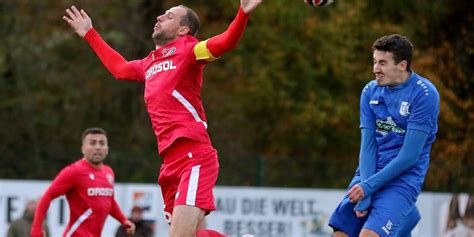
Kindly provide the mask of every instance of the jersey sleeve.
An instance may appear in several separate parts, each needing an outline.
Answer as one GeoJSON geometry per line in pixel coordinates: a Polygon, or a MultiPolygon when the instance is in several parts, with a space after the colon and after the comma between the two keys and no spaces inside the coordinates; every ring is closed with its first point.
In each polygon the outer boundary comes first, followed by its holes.
{"type": "MultiPolygon", "coordinates": [[[[128,220],[126,216],[123,213],[121,209],[115,199],[115,193],[112,198],[112,205],[109,214],[123,225],[126,220],[128,220]]],[[[107,166],[106,165],[107,170],[107,174],[108,173],[114,177],[115,180],[115,175],[113,170],[111,167],[107,166]]]]}
{"type": "Polygon", "coordinates": [[[86,34],[84,38],[89,44],[93,50],[97,55],[104,65],[112,74],[116,79],[122,80],[126,80],[145,81],[144,75],[141,71],[141,60],[128,61],[124,58],[117,52],[108,45],[97,32],[94,28],[91,28],[86,34]]]}
{"type": "Polygon", "coordinates": [[[115,197],[112,202],[112,207],[110,213],[110,215],[118,221],[123,225],[127,218],[123,213],[115,199],[115,197]]]}
{"type": "MultiPolygon", "coordinates": [[[[361,141],[359,158],[359,162],[361,181],[365,181],[373,175],[374,175],[376,171],[377,161],[377,146],[375,138],[375,130],[371,129],[361,129],[361,141]]],[[[371,198],[368,194],[360,201],[355,206],[354,210],[359,211],[363,211],[367,210],[371,202],[371,198]]]]}
{"type": "Polygon", "coordinates": [[[416,130],[423,131],[429,134],[433,133],[437,131],[437,122],[440,109],[440,100],[439,95],[436,90],[432,89],[427,89],[422,93],[421,93],[416,97],[411,106],[412,107],[409,118],[407,120],[407,129],[412,129],[416,130]]]}
{"type": "Polygon", "coordinates": [[[239,8],[237,15],[229,26],[226,31],[216,36],[212,37],[207,40],[197,43],[194,47],[194,53],[196,60],[204,60],[208,62],[214,61],[225,53],[231,50],[236,47],[241,38],[243,34],[249,18],[249,15],[243,12],[242,8],[239,8]]]}
{"type": "Polygon", "coordinates": [[[77,179],[77,175],[72,167],[68,166],[61,171],[56,177],[43,195],[42,195],[37,207],[32,225],[31,232],[30,232],[32,237],[43,236],[43,230],[42,225],[48,209],[52,200],[58,197],[58,196],[66,194],[69,190],[73,188],[77,179]]]}
{"type": "Polygon", "coordinates": [[[363,129],[365,128],[374,130],[376,129],[375,124],[375,115],[371,108],[370,107],[370,100],[371,86],[373,82],[367,84],[362,91],[360,101],[360,128],[363,129]]]}

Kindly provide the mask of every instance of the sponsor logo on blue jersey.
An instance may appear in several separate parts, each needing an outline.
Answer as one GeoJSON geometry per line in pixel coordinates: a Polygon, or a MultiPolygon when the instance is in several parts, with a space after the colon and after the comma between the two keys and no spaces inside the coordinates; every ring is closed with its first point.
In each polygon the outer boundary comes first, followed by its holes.
{"type": "Polygon", "coordinates": [[[399,134],[402,135],[405,133],[405,129],[404,129],[400,127],[393,121],[392,117],[389,116],[385,121],[378,119],[376,121],[376,127],[377,127],[376,131],[383,135],[385,135],[389,133],[390,132],[394,132],[399,134]]]}

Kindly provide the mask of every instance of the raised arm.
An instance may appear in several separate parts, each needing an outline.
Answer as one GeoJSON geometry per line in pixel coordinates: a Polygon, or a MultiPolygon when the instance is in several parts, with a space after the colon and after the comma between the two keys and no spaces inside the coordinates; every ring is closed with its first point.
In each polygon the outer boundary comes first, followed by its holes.
{"type": "Polygon", "coordinates": [[[238,11],[237,15],[233,21],[229,26],[226,31],[205,41],[203,41],[197,44],[195,50],[197,60],[204,59],[210,61],[221,56],[225,53],[231,50],[236,47],[242,36],[249,18],[249,14],[263,1],[261,0],[241,0],[241,5],[238,11]]]}
{"type": "Polygon", "coordinates": [[[77,34],[86,40],[102,62],[108,70],[112,73],[114,77],[120,80],[133,80],[144,81],[144,78],[139,69],[139,61],[133,61],[129,62],[107,44],[95,30],[92,25],[91,19],[84,10],[78,10],[74,5],[70,9],[66,9],[67,16],[63,16],[63,18],[77,34]]]}

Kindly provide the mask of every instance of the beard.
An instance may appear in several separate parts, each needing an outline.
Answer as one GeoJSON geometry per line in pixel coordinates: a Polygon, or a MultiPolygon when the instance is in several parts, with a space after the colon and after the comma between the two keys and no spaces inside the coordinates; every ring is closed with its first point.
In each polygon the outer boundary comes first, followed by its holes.
{"type": "Polygon", "coordinates": [[[152,34],[152,38],[156,46],[161,46],[166,44],[170,42],[175,39],[176,39],[176,36],[168,32],[162,31],[160,32],[155,32],[152,34]]]}

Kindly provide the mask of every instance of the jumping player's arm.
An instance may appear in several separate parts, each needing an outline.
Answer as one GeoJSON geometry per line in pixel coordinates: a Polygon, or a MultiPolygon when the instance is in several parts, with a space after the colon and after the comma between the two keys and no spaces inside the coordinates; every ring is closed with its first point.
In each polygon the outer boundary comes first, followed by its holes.
{"type": "Polygon", "coordinates": [[[233,21],[229,26],[226,31],[216,36],[212,37],[207,40],[199,42],[194,48],[194,53],[197,60],[204,60],[208,62],[213,61],[221,56],[225,53],[231,50],[236,47],[241,38],[243,34],[249,18],[250,13],[260,4],[262,0],[241,0],[241,5],[238,11],[237,15],[233,21]]]}
{"type": "Polygon", "coordinates": [[[84,10],[79,11],[74,5],[71,8],[66,10],[67,16],[63,16],[63,18],[77,34],[85,39],[108,70],[112,73],[114,77],[120,80],[131,80],[144,81],[144,78],[139,69],[139,61],[128,61],[106,43],[93,27],[90,18],[84,10]]]}
{"type": "Polygon", "coordinates": [[[43,237],[43,231],[42,227],[43,225],[43,221],[46,215],[48,209],[52,200],[58,197],[58,196],[66,194],[70,189],[74,187],[77,175],[71,167],[66,167],[58,174],[46,191],[41,197],[38,203],[31,229],[31,237],[43,237]]]}

